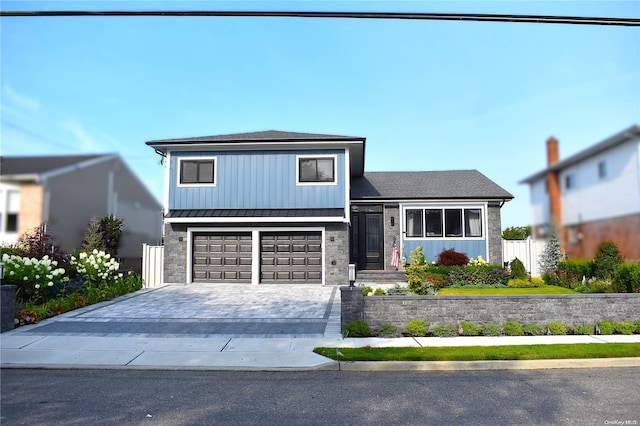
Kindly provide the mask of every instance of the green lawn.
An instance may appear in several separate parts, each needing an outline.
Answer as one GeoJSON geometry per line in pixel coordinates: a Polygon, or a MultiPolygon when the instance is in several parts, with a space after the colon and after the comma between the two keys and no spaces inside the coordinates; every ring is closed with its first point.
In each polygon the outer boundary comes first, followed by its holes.
{"type": "Polygon", "coordinates": [[[468,288],[444,288],[437,291],[437,295],[499,295],[531,295],[550,294],[580,294],[572,290],[567,288],[555,286],[544,286],[537,288],[488,288],[484,289],[468,288]]]}
{"type": "MultiPolygon", "coordinates": [[[[479,346],[457,347],[400,347],[378,348],[365,347],[359,348],[339,348],[343,356],[339,356],[341,361],[465,361],[488,360],[528,360],[561,359],[602,358],[629,357],[640,357],[640,343],[594,343],[590,344],[568,344],[534,345],[479,346]]],[[[332,359],[336,360],[336,348],[319,347],[314,349],[314,352],[332,359]]]]}

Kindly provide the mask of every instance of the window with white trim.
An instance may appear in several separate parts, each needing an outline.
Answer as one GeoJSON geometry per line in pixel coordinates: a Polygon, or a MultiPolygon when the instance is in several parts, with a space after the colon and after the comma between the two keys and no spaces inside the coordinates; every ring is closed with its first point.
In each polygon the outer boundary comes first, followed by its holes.
{"type": "Polygon", "coordinates": [[[607,171],[606,162],[604,161],[600,161],[597,166],[598,168],[598,176],[600,180],[604,180],[607,176],[607,171]]]}
{"type": "Polygon", "coordinates": [[[216,186],[216,157],[209,157],[207,158],[180,158],[178,161],[178,186],[216,186]]]}
{"type": "Polygon", "coordinates": [[[297,156],[297,184],[334,184],[337,182],[336,177],[336,156],[297,156]]]}
{"type": "Polygon", "coordinates": [[[478,208],[417,208],[406,210],[405,230],[407,238],[483,238],[483,220],[482,209],[478,208]]]}
{"type": "Polygon", "coordinates": [[[20,206],[20,195],[19,191],[13,190],[7,190],[6,193],[6,199],[5,218],[2,231],[8,233],[14,233],[18,231],[18,218],[20,206]]]}

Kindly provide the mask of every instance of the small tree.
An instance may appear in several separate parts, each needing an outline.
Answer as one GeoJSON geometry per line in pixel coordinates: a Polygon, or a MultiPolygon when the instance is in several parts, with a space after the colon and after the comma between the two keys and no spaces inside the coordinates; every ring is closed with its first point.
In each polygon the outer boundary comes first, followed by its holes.
{"type": "Polygon", "coordinates": [[[595,257],[593,262],[594,266],[594,273],[597,278],[604,279],[611,279],[615,276],[617,267],[624,263],[624,259],[615,243],[609,241],[605,241],[598,246],[595,257]]]}
{"type": "Polygon", "coordinates": [[[423,295],[429,293],[429,286],[426,281],[426,274],[427,266],[422,247],[419,246],[410,253],[410,263],[406,268],[406,274],[409,291],[414,294],[423,295]]]}
{"type": "Polygon", "coordinates": [[[539,260],[539,265],[542,272],[545,273],[556,269],[558,262],[563,259],[563,255],[557,235],[557,230],[554,222],[553,221],[549,224],[550,232],[549,239],[546,244],[542,254],[539,260]]]}
{"type": "Polygon", "coordinates": [[[55,245],[52,237],[46,230],[45,226],[42,225],[24,233],[18,240],[16,254],[23,257],[41,259],[46,255],[48,255],[50,259],[57,261],[61,265],[67,261],[65,253],[60,248],[55,245]]]}
{"type": "Polygon", "coordinates": [[[104,247],[104,251],[112,256],[117,256],[121,235],[122,237],[123,219],[111,215],[103,217],[100,221],[100,233],[101,231],[104,247]]]}
{"type": "Polygon", "coordinates": [[[524,265],[516,256],[510,263],[510,274],[511,278],[516,279],[527,279],[528,275],[524,265]]]}
{"type": "Polygon", "coordinates": [[[103,235],[101,231],[101,220],[95,216],[90,219],[89,223],[85,232],[84,239],[82,244],[81,249],[86,252],[91,252],[95,249],[100,251],[106,248],[104,244],[103,235]]]}
{"type": "Polygon", "coordinates": [[[513,226],[505,229],[502,233],[502,238],[506,240],[526,240],[532,233],[531,226],[513,226]]]}

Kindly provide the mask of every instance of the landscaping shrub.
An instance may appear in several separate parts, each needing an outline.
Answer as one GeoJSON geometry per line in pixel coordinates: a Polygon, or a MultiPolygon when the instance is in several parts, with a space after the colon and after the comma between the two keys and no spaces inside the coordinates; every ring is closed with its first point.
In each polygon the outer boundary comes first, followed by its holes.
{"type": "Polygon", "coordinates": [[[500,334],[500,327],[494,324],[488,324],[486,325],[482,325],[480,328],[480,335],[487,336],[499,336],[500,334]]]}
{"type": "Polygon", "coordinates": [[[382,288],[376,288],[374,292],[373,293],[374,296],[383,296],[387,294],[387,292],[382,288]]]}
{"type": "Polygon", "coordinates": [[[567,330],[565,326],[562,323],[558,322],[552,322],[547,324],[547,334],[556,335],[565,335],[567,334],[567,330]]]}
{"type": "Polygon", "coordinates": [[[623,256],[620,253],[616,244],[610,241],[605,241],[600,244],[597,249],[593,262],[593,272],[595,277],[603,279],[611,279],[613,278],[618,267],[623,264],[624,260],[623,256]]]}
{"type": "Polygon", "coordinates": [[[373,288],[370,286],[366,286],[362,288],[362,293],[364,296],[368,296],[373,294],[373,288]]]}
{"type": "Polygon", "coordinates": [[[427,335],[428,331],[428,326],[424,320],[419,319],[415,319],[408,322],[405,327],[407,334],[414,337],[423,337],[427,335]]]}
{"type": "Polygon", "coordinates": [[[543,273],[547,273],[556,269],[558,263],[564,256],[561,249],[557,234],[557,226],[553,220],[549,224],[549,239],[545,245],[543,252],[540,257],[539,262],[540,269],[543,273]]]}
{"type": "Polygon", "coordinates": [[[450,337],[457,336],[457,331],[455,327],[451,325],[442,325],[435,327],[433,330],[433,335],[437,337],[450,337]]]}
{"type": "Polygon", "coordinates": [[[544,286],[545,284],[544,280],[540,277],[532,277],[531,276],[530,281],[532,288],[538,288],[544,286]]]}
{"type": "Polygon", "coordinates": [[[5,282],[16,285],[16,299],[21,302],[31,301],[36,302],[45,302],[42,292],[47,288],[52,287],[64,274],[65,270],[57,267],[57,261],[51,259],[46,255],[40,260],[35,258],[21,257],[14,255],[9,255],[5,253],[2,257],[2,261],[5,269],[5,282]]]}
{"type": "Polygon", "coordinates": [[[448,280],[448,286],[455,287],[476,286],[476,288],[505,287],[508,281],[509,277],[508,271],[504,270],[501,266],[497,265],[473,266],[464,265],[450,268],[448,280]]]}
{"type": "Polygon", "coordinates": [[[528,279],[528,275],[524,265],[516,256],[509,264],[510,268],[510,277],[513,279],[528,279]]]}
{"type": "Polygon", "coordinates": [[[437,258],[436,265],[443,266],[451,266],[466,265],[469,261],[468,256],[464,253],[459,253],[452,248],[450,249],[446,249],[439,253],[437,258]]]}
{"type": "Polygon", "coordinates": [[[612,322],[608,321],[601,321],[596,323],[596,332],[597,334],[606,335],[610,335],[614,333],[614,325],[612,322]]]}
{"type": "Polygon", "coordinates": [[[60,267],[66,267],[67,259],[66,255],[59,247],[55,245],[52,236],[45,231],[44,226],[39,226],[28,231],[21,235],[16,245],[17,249],[16,256],[25,257],[32,259],[42,259],[46,256],[53,261],[57,262],[60,267]]]}
{"type": "Polygon", "coordinates": [[[536,287],[529,279],[523,278],[513,279],[513,278],[508,280],[507,287],[514,288],[531,288],[536,287]]]}
{"type": "Polygon", "coordinates": [[[429,269],[426,274],[426,281],[432,285],[433,287],[437,289],[446,287],[448,284],[448,269],[446,274],[447,275],[435,272],[429,272],[429,269]]]}
{"type": "Polygon", "coordinates": [[[633,333],[640,334],[640,320],[638,320],[634,322],[635,329],[633,333]]]}
{"type": "Polygon", "coordinates": [[[483,266],[488,264],[483,258],[481,255],[478,255],[477,258],[474,259],[474,258],[469,259],[468,263],[466,263],[470,266],[483,266]]]}
{"type": "Polygon", "coordinates": [[[408,292],[408,287],[400,285],[401,284],[397,284],[387,290],[387,294],[390,295],[406,295],[408,292]]]}
{"type": "Polygon", "coordinates": [[[406,274],[409,292],[419,295],[427,294],[429,285],[428,287],[426,279],[426,272],[427,266],[422,248],[420,245],[410,252],[410,263],[406,268],[406,274]]]}
{"type": "Polygon", "coordinates": [[[480,335],[480,331],[478,327],[475,325],[471,323],[464,321],[462,321],[459,325],[458,333],[459,335],[468,336],[476,336],[480,335]]]}
{"type": "Polygon", "coordinates": [[[371,330],[369,326],[365,321],[361,320],[356,320],[348,323],[344,328],[342,333],[344,338],[351,337],[369,337],[371,334],[371,330]]]}
{"type": "Polygon", "coordinates": [[[606,279],[600,279],[593,277],[585,280],[583,285],[576,287],[575,290],[581,293],[610,293],[615,292],[611,281],[606,279]]]}
{"type": "Polygon", "coordinates": [[[619,265],[616,271],[613,281],[613,288],[615,292],[622,293],[634,293],[640,291],[640,262],[630,262],[619,265]]]}
{"type": "Polygon", "coordinates": [[[544,335],[544,331],[543,328],[535,324],[528,324],[523,326],[523,331],[525,335],[534,336],[539,336],[544,335]]]}
{"type": "Polygon", "coordinates": [[[531,226],[513,226],[505,229],[502,233],[502,238],[506,240],[525,240],[531,235],[532,231],[531,226]]]}
{"type": "Polygon", "coordinates": [[[505,335],[510,336],[520,336],[524,335],[524,332],[522,327],[520,323],[511,321],[504,323],[502,328],[505,335]]]}
{"type": "Polygon", "coordinates": [[[383,338],[398,337],[402,336],[399,330],[396,326],[390,325],[382,325],[376,332],[376,336],[383,338]]]}
{"type": "Polygon", "coordinates": [[[583,279],[587,279],[593,276],[593,264],[591,261],[578,259],[559,261],[556,268],[543,274],[544,281],[549,285],[553,285],[568,288],[575,289],[583,284],[583,279]]]}
{"type": "Polygon", "coordinates": [[[614,323],[614,332],[617,334],[630,335],[634,333],[635,327],[633,323],[629,322],[623,322],[619,321],[614,323]]]}
{"type": "Polygon", "coordinates": [[[575,335],[591,335],[595,334],[595,327],[592,325],[582,324],[578,324],[580,325],[575,325],[569,328],[569,333],[575,335]]]}

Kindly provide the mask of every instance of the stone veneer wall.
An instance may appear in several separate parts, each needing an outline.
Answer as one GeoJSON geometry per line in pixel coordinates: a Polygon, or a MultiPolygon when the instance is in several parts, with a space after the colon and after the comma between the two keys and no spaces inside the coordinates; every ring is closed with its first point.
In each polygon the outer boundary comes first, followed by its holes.
{"type": "Polygon", "coordinates": [[[604,320],[613,321],[634,321],[640,319],[640,294],[538,295],[514,296],[363,296],[360,288],[341,287],[342,307],[341,323],[343,328],[348,322],[360,319],[364,320],[372,327],[378,327],[382,325],[393,325],[403,330],[408,321],[415,319],[424,319],[430,327],[448,324],[454,325],[462,321],[467,321],[477,325],[490,324],[500,325],[508,321],[516,321],[522,324],[536,324],[543,326],[550,322],[558,321],[566,325],[589,324],[604,320]]]}
{"type": "MultiPolygon", "coordinates": [[[[390,271],[389,270],[393,271],[396,269],[390,265],[391,255],[391,248],[393,243],[393,239],[395,236],[398,249],[400,249],[400,240],[401,232],[400,228],[399,205],[395,204],[389,205],[384,205],[383,212],[384,210],[383,221],[383,230],[384,238],[383,242],[384,270],[390,271]],[[391,218],[394,217],[394,226],[391,225],[391,218]]],[[[402,258],[400,263],[402,264],[402,258]]]]}
{"type": "Polygon", "coordinates": [[[489,248],[488,258],[487,261],[492,264],[502,265],[503,260],[502,253],[502,240],[501,217],[501,208],[497,205],[493,205],[489,204],[487,213],[488,217],[488,228],[487,232],[489,248]]]}
{"type": "MultiPolygon", "coordinates": [[[[349,244],[349,235],[348,224],[344,223],[325,224],[325,284],[330,285],[343,285],[348,282],[349,244]]],[[[164,251],[164,282],[169,283],[186,283],[187,269],[190,265],[186,265],[187,253],[187,224],[165,224],[164,251]]],[[[303,231],[304,225],[300,225],[303,231]]]]}

